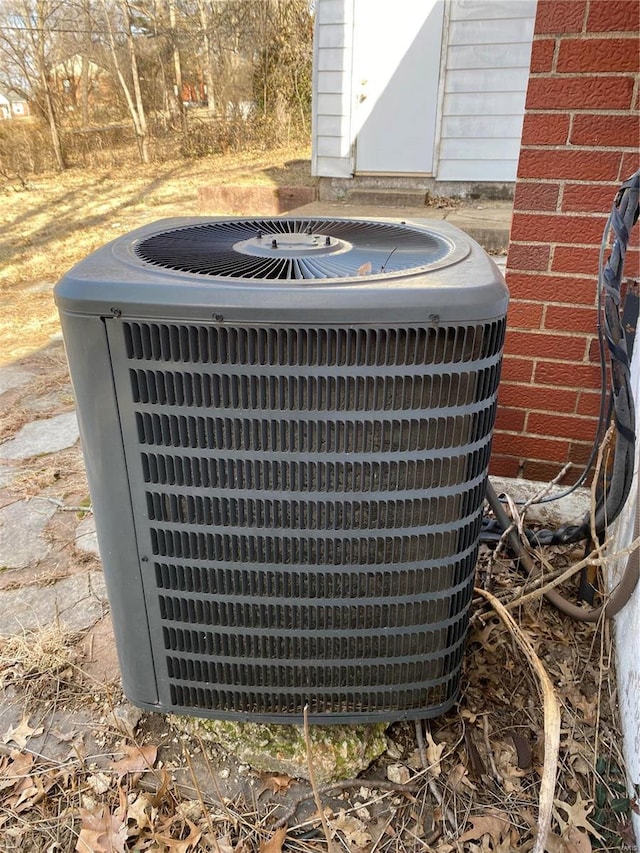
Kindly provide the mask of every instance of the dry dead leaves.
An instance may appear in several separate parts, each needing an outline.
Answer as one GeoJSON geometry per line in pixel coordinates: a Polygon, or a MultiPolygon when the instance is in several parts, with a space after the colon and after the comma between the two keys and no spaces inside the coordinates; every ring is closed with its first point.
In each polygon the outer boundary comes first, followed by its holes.
{"type": "Polygon", "coordinates": [[[259,853],[281,853],[283,845],[287,835],[287,826],[276,829],[274,832],[268,839],[260,844],[259,853]]]}
{"type": "Polygon", "coordinates": [[[13,727],[2,736],[2,743],[7,744],[13,743],[20,749],[24,749],[27,743],[31,737],[35,737],[43,733],[44,730],[42,726],[31,727],[29,724],[29,716],[25,715],[17,726],[13,727]]]}
{"type": "Polygon", "coordinates": [[[294,781],[293,778],[285,774],[274,774],[263,777],[263,790],[269,790],[275,794],[288,790],[294,781]]]}
{"type": "MultiPolygon", "coordinates": [[[[223,833],[206,835],[202,827],[187,817],[180,801],[170,789],[165,770],[153,771],[157,758],[157,747],[153,744],[123,744],[111,756],[104,755],[104,770],[86,767],[80,736],[73,740],[67,759],[55,762],[44,760],[35,754],[18,748],[0,756],[0,832],[2,852],[44,849],[74,851],[78,853],[117,853],[151,851],[155,853],[188,853],[203,850],[219,853],[241,853],[223,833]],[[143,790],[137,785],[144,772],[153,772],[160,784],[155,795],[143,790]],[[66,847],[57,847],[43,841],[57,835],[67,835],[66,847]],[[35,839],[41,829],[43,838],[35,839]]],[[[42,728],[29,726],[29,717],[25,718],[1,738],[6,743],[25,743],[42,728]]],[[[274,848],[269,853],[280,853],[274,848]]]]}
{"type": "MultiPolygon", "coordinates": [[[[466,658],[462,696],[456,710],[433,721],[426,730],[421,757],[413,727],[399,723],[388,732],[393,747],[372,772],[389,785],[412,783],[411,796],[393,793],[364,778],[362,789],[331,796],[333,809],[324,812],[332,843],[347,853],[394,853],[399,850],[443,853],[529,853],[536,834],[538,794],[543,755],[542,713],[533,681],[509,633],[489,614],[475,621],[466,658]]],[[[66,760],[50,764],[24,750],[42,730],[38,717],[25,716],[0,738],[10,752],[0,758],[0,835],[8,853],[25,850],[25,827],[64,825],[68,831],[62,850],[79,853],[145,853],[323,853],[328,844],[319,831],[319,813],[297,825],[294,816],[286,826],[276,828],[277,808],[296,795],[290,790],[296,780],[285,774],[264,775],[256,790],[262,810],[232,821],[192,802],[187,809],[167,771],[159,765],[157,745],[126,741],[110,747],[100,767],[87,767],[82,743],[73,734],[57,734],[70,747],[66,760]],[[155,795],[142,788],[154,776],[155,795]]],[[[519,614],[520,625],[549,673],[563,710],[557,787],[554,796],[552,833],[548,836],[545,853],[589,853],[622,850],[629,831],[628,813],[615,812],[618,823],[604,830],[601,816],[606,798],[616,796],[623,806],[624,793],[608,787],[607,773],[597,764],[605,753],[607,768],[620,763],[614,692],[610,657],[602,657],[598,626],[579,626],[549,609],[530,608],[519,614]]],[[[494,578],[495,587],[513,583],[512,576],[494,578]]]]}
{"type": "Polygon", "coordinates": [[[153,768],[157,755],[157,747],[152,744],[141,746],[134,744],[124,748],[124,757],[110,762],[110,768],[116,772],[119,778],[128,773],[138,776],[144,772],[153,768]]]}
{"type": "Polygon", "coordinates": [[[82,824],[75,850],[79,853],[125,853],[125,845],[127,838],[127,826],[124,822],[121,815],[111,813],[106,806],[101,806],[94,812],[84,809],[79,810],[82,824]]]}

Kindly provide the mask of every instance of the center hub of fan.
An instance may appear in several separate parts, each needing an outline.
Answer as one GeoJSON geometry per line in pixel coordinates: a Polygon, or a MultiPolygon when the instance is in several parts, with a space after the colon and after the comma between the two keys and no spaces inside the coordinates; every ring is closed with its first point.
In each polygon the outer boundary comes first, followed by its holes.
{"type": "Polygon", "coordinates": [[[302,257],[312,255],[323,255],[346,251],[352,248],[349,242],[329,235],[317,233],[263,233],[259,231],[255,236],[249,239],[237,242],[233,245],[233,249],[239,253],[262,257],[302,257]]]}

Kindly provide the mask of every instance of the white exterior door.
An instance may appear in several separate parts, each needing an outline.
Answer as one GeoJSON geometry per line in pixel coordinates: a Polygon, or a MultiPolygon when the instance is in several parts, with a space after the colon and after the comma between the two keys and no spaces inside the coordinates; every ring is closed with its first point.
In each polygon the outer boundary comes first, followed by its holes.
{"type": "Polygon", "coordinates": [[[354,100],[352,136],[355,140],[355,173],[433,174],[433,166],[443,28],[444,0],[355,0],[352,91],[354,100]]]}

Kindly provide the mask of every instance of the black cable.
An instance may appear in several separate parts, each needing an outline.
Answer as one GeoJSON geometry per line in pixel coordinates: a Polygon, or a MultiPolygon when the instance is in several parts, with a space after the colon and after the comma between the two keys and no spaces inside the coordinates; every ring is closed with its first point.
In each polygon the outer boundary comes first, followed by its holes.
{"type": "MultiPolygon", "coordinates": [[[[581,607],[567,600],[555,589],[549,589],[544,594],[546,599],[564,613],[577,620],[594,623],[603,618],[611,618],[625,606],[633,593],[640,579],[640,548],[636,547],[629,555],[620,581],[602,606],[589,609],[581,607]]],[[[509,544],[530,578],[537,578],[541,577],[541,572],[519,538],[518,531],[514,527],[508,535],[509,544]]],[[[513,526],[492,486],[488,482],[487,491],[487,499],[503,529],[513,526]]],[[[635,540],[640,533],[640,501],[638,501],[633,535],[635,540]]]]}

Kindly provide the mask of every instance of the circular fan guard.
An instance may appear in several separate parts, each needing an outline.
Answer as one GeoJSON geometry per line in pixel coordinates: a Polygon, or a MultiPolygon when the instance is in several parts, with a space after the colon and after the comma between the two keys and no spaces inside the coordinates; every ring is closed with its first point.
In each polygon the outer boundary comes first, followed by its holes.
{"type": "Polygon", "coordinates": [[[333,279],[412,270],[428,266],[442,260],[453,251],[453,247],[446,239],[429,231],[398,224],[336,219],[250,219],[208,222],[162,232],[140,241],[135,247],[135,254],[145,262],[164,268],[193,274],[232,278],[289,280],[308,279],[333,279]]]}

